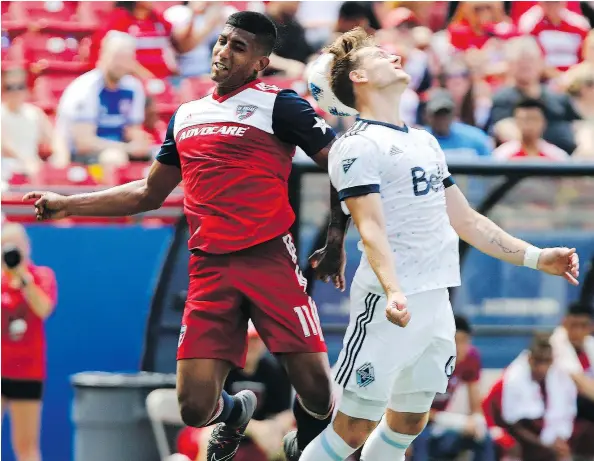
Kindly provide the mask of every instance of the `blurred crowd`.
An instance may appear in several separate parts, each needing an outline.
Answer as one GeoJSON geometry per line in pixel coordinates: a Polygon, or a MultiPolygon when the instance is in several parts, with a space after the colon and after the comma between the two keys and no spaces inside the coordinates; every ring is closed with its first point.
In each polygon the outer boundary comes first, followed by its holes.
{"type": "MultiPolygon", "coordinates": [[[[2,167],[4,184],[43,183],[57,176],[70,183],[101,183],[117,181],[111,170],[152,160],[164,136],[167,121],[181,101],[199,98],[213,89],[209,78],[211,48],[227,17],[239,8],[265,12],[278,26],[279,40],[263,77],[282,87],[290,87],[312,101],[306,86],[307,65],[338,34],[360,25],[374,35],[379,45],[402,56],[405,68],[413,78],[400,108],[406,123],[425,127],[436,136],[449,159],[495,158],[504,161],[527,157],[561,162],[569,157],[594,159],[594,2],[353,2],[326,1],[306,2],[100,2],[2,2],[2,167]],[[71,164],[86,166],[70,172],[71,164]]],[[[340,132],[351,123],[350,119],[323,114],[340,132]]]]}

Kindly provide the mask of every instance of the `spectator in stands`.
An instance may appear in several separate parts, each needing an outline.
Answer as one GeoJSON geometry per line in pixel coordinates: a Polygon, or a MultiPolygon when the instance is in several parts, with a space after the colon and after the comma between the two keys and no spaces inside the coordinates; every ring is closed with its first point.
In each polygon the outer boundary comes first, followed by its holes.
{"type": "Polygon", "coordinates": [[[456,315],[455,319],[456,327],[456,365],[453,373],[449,380],[448,388],[445,394],[438,394],[433,403],[429,424],[413,444],[413,461],[427,461],[431,459],[452,459],[461,452],[470,451],[474,454],[472,459],[479,461],[495,461],[495,454],[493,445],[487,433],[486,423],[482,413],[479,383],[481,370],[481,362],[479,352],[471,343],[471,327],[466,318],[456,315]],[[456,391],[463,383],[466,388],[467,399],[464,403],[466,407],[466,412],[461,412],[449,406],[456,391]]]}
{"type": "Polygon", "coordinates": [[[186,27],[173,28],[171,24],[153,9],[152,2],[148,1],[118,1],[108,23],[93,36],[90,57],[91,62],[95,63],[100,55],[98,47],[104,37],[113,30],[127,33],[136,38],[136,60],[133,71],[136,76],[142,79],[165,78],[177,73],[177,65],[175,59],[175,53],[186,53],[195,49],[203,40],[202,30],[195,30],[195,21],[190,21],[186,27]]]}
{"type": "Polygon", "coordinates": [[[1,379],[2,411],[8,410],[11,423],[12,445],[17,461],[42,461],[39,444],[42,398],[45,376],[45,364],[46,360],[45,347],[44,321],[52,312],[56,303],[56,281],[53,271],[49,268],[34,265],[30,259],[30,245],[25,230],[19,223],[5,223],[2,227],[2,289],[1,379]]]}
{"type": "MultiPolygon", "coordinates": [[[[584,62],[568,70],[563,77],[566,90],[572,101],[573,106],[583,120],[575,122],[575,135],[577,146],[574,156],[579,157],[594,159],[594,62],[584,62]]],[[[590,41],[594,42],[594,37],[590,41]]]]}
{"type": "Polygon", "coordinates": [[[572,454],[568,441],[572,435],[574,420],[577,410],[576,402],[577,390],[569,375],[553,363],[553,355],[549,334],[536,333],[529,349],[522,352],[510,365],[506,370],[503,377],[501,399],[501,415],[506,429],[516,440],[521,448],[523,461],[565,461],[571,459],[572,454]]]}
{"type": "Polygon", "coordinates": [[[141,82],[130,75],[134,66],[135,43],[133,37],[120,32],[113,31],[104,38],[97,68],[80,76],[68,86],[61,97],[57,111],[57,128],[67,141],[70,147],[73,161],[87,164],[102,161],[125,163],[130,158],[146,158],[151,148],[150,139],[142,129],[145,107],[145,94],[141,82]]]}
{"type": "Polygon", "coordinates": [[[555,363],[571,375],[578,389],[577,410],[577,415],[574,427],[574,431],[571,441],[572,451],[578,456],[590,459],[594,457],[594,338],[592,334],[594,330],[594,314],[592,306],[582,302],[576,302],[569,306],[567,313],[561,326],[556,328],[551,338],[555,363]]]}
{"type": "Polygon", "coordinates": [[[487,126],[491,108],[492,102],[488,85],[479,78],[474,78],[467,64],[461,59],[454,58],[443,66],[440,81],[441,86],[449,91],[455,103],[455,114],[458,120],[465,124],[475,126],[482,129],[487,126]]]}
{"type": "Polygon", "coordinates": [[[509,40],[506,47],[510,70],[510,76],[513,80],[513,85],[502,88],[496,92],[493,98],[493,105],[491,113],[491,122],[493,126],[493,133],[500,142],[504,142],[520,139],[520,134],[512,114],[517,104],[521,99],[528,98],[538,99],[543,103],[547,123],[543,138],[568,153],[572,153],[576,147],[572,123],[580,117],[573,108],[567,96],[554,93],[541,83],[544,64],[541,48],[533,37],[517,37],[509,40]]]}
{"type": "Polygon", "coordinates": [[[369,32],[371,32],[368,16],[369,11],[364,2],[350,1],[344,1],[340,7],[335,27],[335,32],[340,34],[345,33],[357,27],[361,27],[369,32]]]}
{"type": "Polygon", "coordinates": [[[513,113],[515,125],[520,133],[520,139],[506,142],[496,148],[493,152],[493,157],[500,160],[507,160],[525,158],[539,158],[557,161],[563,161],[569,158],[568,154],[561,149],[543,139],[542,138],[547,122],[545,118],[545,108],[540,101],[536,99],[526,98],[517,103],[513,113]]]}
{"type": "Polygon", "coordinates": [[[464,159],[488,156],[491,154],[490,140],[486,134],[478,128],[455,121],[455,104],[451,95],[447,90],[439,88],[433,90],[427,103],[425,110],[426,119],[428,123],[427,130],[435,136],[445,154],[448,159],[464,159]]]}
{"type": "Polygon", "coordinates": [[[217,38],[218,34],[226,19],[235,9],[220,2],[189,1],[182,4],[172,6],[164,12],[164,19],[173,25],[173,33],[184,37],[188,32],[188,28],[192,27],[195,44],[194,48],[177,56],[180,77],[191,77],[205,75],[209,75],[211,70],[211,62],[212,44],[217,38]]]}
{"type": "Polygon", "coordinates": [[[155,100],[151,97],[146,97],[143,129],[149,136],[153,147],[152,151],[154,155],[160,148],[165,138],[167,125],[164,121],[160,119],[155,100]]]}
{"type": "Polygon", "coordinates": [[[549,78],[553,78],[581,60],[583,43],[590,28],[588,21],[584,16],[568,9],[565,1],[541,1],[522,15],[518,23],[519,31],[523,34],[528,34],[536,37],[545,55],[546,70],[545,75],[549,78]]]}
{"type": "MultiPolygon", "coordinates": [[[[225,390],[234,393],[247,389],[252,390],[258,397],[258,405],[256,411],[245,432],[246,436],[234,458],[235,461],[267,461],[278,460],[282,445],[282,437],[294,426],[294,418],[292,412],[292,389],[284,370],[275,358],[267,353],[265,346],[251,322],[248,328],[248,350],[245,367],[241,370],[235,370],[231,371],[225,383],[225,390]]],[[[206,446],[212,427],[201,430],[200,439],[200,449],[197,461],[206,461],[206,446]]]]}
{"type": "Polygon", "coordinates": [[[29,176],[34,176],[40,168],[42,162],[40,154],[50,154],[53,136],[53,130],[50,120],[41,109],[30,103],[26,102],[29,95],[27,87],[27,77],[24,70],[16,68],[2,71],[1,79],[2,91],[1,120],[1,145],[2,167],[12,173],[23,173],[29,176]]]}
{"type": "Polygon", "coordinates": [[[309,44],[306,39],[305,30],[301,24],[297,21],[296,16],[300,2],[296,1],[272,1],[267,3],[266,8],[266,15],[275,23],[278,32],[278,36],[275,48],[273,53],[270,57],[270,64],[267,69],[280,72],[291,78],[300,78],[303,74],[307,60],[315,51],[309,44]]]}
{"type": "Polygon", "coordinates": [[[318,1],[314,2],[300,1],[296,17],[297,21],[305,28],[306,34],[306,38],[314,49],[318,49],[324,46],[328,43],[332,42],[334,30],[338,19],[340,8],[348,2],[327,1],[318,1]]]}

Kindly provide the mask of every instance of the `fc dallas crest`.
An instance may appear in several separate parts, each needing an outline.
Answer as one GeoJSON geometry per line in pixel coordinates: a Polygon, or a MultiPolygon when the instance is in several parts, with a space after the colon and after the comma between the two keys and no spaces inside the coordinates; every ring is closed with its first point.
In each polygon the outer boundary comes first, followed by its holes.
{"type": "Polygon", "coordinates": [[[241,121],[246,119],[253,115],[257,109],[257,106],[253,105],[239,105],[236,110],[236,114],[237,118],[241,121]]]}

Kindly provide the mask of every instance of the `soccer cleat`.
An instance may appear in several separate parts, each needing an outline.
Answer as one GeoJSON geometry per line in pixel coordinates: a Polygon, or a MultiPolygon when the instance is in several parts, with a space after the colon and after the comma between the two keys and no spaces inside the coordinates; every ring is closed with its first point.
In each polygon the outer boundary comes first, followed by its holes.
{"type": "Polygon", "coordinates": [[[235,395],[242,407],[242,412],[238,421],[232,427],[223,422],[216,425],[209,439],[207,449],[207,461],[229,461],[233,459],[244,436],[245,430],[255,411],[257,403],[256,395],[252,391],[244,390],[235,395]]]}
{"type": "Polygon", "coordinates": [[[292,431],[287,433],[283,439],[283,449],[286,457],[288,461],[298,461],[302,453],[298,446],[297,437],[297,431],[292,431]]]}

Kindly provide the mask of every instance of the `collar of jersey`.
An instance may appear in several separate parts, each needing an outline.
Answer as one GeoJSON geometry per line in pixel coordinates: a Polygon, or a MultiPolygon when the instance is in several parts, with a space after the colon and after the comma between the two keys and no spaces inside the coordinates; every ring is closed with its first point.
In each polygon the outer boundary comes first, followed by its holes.
{"type": "Polygon", "coordinates": [[[243,85],[235,90],[231,92],[221,96],[216,93],[216,87],[212,94],[212,98],[217,102],[221,103],[236,95],[247,88],[252,86],[262,81],[259,79],[255,79],[243,85]]]}
{"type": "Polygon", "coordinates": [[[407,133],[409,132],[409,127],[405,124],[403,127],[388,123],[374,120],[365,119],[358,117],[357,116],[357,120],[360,121],[364,122],[369,124],[382,126],[393,129],[399,131],[407,133]]]}

